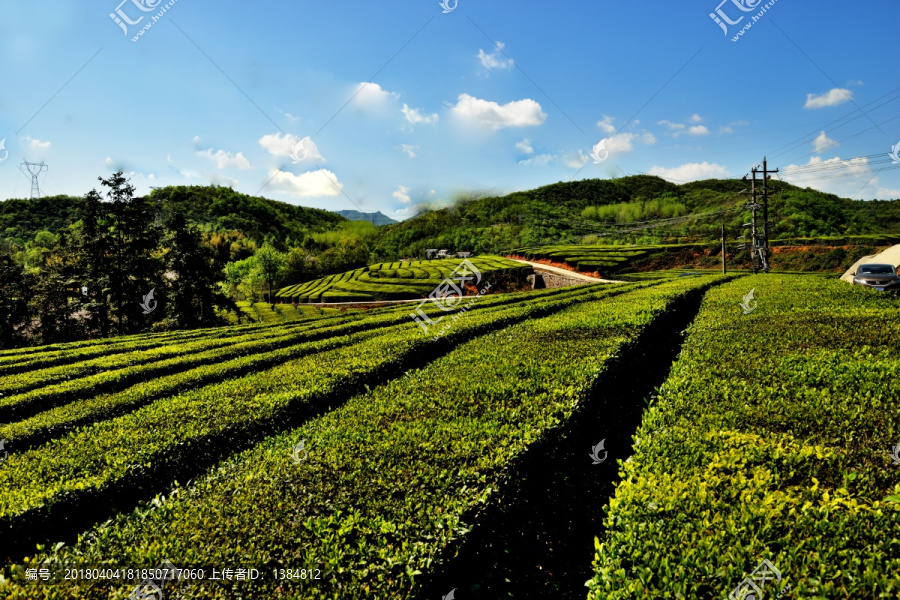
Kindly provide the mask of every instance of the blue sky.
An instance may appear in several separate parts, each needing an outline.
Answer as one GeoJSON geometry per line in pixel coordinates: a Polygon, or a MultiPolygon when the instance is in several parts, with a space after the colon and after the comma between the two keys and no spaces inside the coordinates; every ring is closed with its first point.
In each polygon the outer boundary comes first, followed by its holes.
{"type": "Polygon", "coordinates": [[[446,14],[437,0],[364,2],[145,0],[49,0],[39,3],[0,2],[0,141],[0,199],[29,196],[30,183],[18,167],[23,160],[48,162],[49,171],[41,177],[42,193],[82,195],[115,169],[124,168],[141,194],[153,186],[218,184],[288,202],[333,210],[358,208],[407,219],[421,204],[442,205],[461,192],[522,190],[560,181],[652,172],[676,182],[717,177],[740,177],[766,156],[786,180],[856,199],[900,198],[900,173],[888,154],[900,140],[900,88],[895,25],[900,19],[900,4],[892,0],[862,2],[777,0],[761,13],[769,0],[692,0],[681,2],[606,0],[561,3],[461,0],[446,14]],[[131,22],[126,33],[109,15],[117,10],[131,22]],[[731,22],[726,32],[709,16],[717,10],[731,22]],[[172,4],[136,41],[131,40],[168,4],[172,4]]]}

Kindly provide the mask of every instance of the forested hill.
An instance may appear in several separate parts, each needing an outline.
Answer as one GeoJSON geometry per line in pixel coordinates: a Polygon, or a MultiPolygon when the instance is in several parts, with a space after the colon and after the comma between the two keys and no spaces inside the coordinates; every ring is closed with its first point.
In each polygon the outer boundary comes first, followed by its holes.
{"type": "MultiPolygon", "coordinates": [[[[420,256],[426,248],[446,248],[458,251],[497,252],[512,248],[557,243],[678,243],[718,240],[723,218],[729,239],[740,237],[751,212],[739,209],[747,203],[747,195],[740,193],[750,186],[740,180],[706,180],[677,185],[654,176],[641,175],[609,180],[585,180],[555,184],[503,196],[461,200],[451,207],[422,213],[414,218],[382,230],[378,240],[378,254],[385,256],[420,256]],[[661,219],[671,219],[665,226],[658,226],[661,219]]],[[[900,229],[900,201],[863,201],[846,199],[808,188],[802,189],[780,181],[770,181],[769,186],[774,193],[770,201],[770,220],[776,221],[773,238],[790,238],[897,233],[900,229]]]]}
{"type": "MultiPolygon", "coordinates": [[[[720,224],[724,218],[727,238],[736,239],[746,230],[742,225],[749,220],[749,211],[739,209],[746,204],[745,183],[739,180],[706,180],[677,185],[654,176],[641,175],[607,180],[593,179],[558,183],[502,196],[463,199],[444,209],[427,211],[399,224],[387,225],[365,235],[373,256],[383,260],[422,256],[428,247],[480,253],[494,253],[525,246],[589,243],[676,243],[712,241],[719,238],[720,224]],[[664,226],[658,226],[661,219],[670,219],[664,226]]],[[[342,229],[350,222],[336,213],[245,195],[224,187],[175,186],[154,190],[149,197],[161,204],[168,202],[207,233],[239,231],[259,245],[267,236],[281,248],[304,244],[310,235],[342,229]]],[[[773,235],[775,239],[898,233],[900,229],[900,200],[884,201],[851,200],[773,180],[770,218],[776,223],[773,235]]],[[[8,200],[0,203],[0,240],[17,241],[18,246],[42,231],[54,232],[78,219],[80,198],[58,196],[34,200],[8,200]]]]}
{"type": "Polygon", "coordinates": [[[347,220],[335,213],[322,209],[310,208],[264,198],[245,195],[226,187],[171,186],[155,190],[149,195],[152,199],[170,202],[192,222],[219,232],[238,230],[259,243],[265,235],[272,234],[278,240],[284,242],[288,237],[301,241],[305,234],[322,232],[334,229],[347,220]]]}
{"type": "MultiPolygon", "coordinates": [[[[260,245],[268,234],[284,244],[289,239],[299,242],[308,234],[333,230],[348,220],[330,211],[299,206],[264,198],[245,195],[226,187],[175,186],[153,190],[148,198],[162,205],[167,204],[187,217],[188,221],[208,232],[229,232],[237,230],[260,245]]],[[[33,200],[15,199],[0,202],[0,239],[32,240],[39,231],[56,232],[80,219],[81,197],[55,196],[33,200]]]]}

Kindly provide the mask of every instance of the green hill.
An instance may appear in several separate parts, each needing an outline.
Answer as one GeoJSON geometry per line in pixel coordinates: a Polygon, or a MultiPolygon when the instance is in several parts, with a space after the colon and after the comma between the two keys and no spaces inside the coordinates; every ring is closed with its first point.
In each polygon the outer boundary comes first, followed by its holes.
{"type": "MultiPolygon", "coordinates": [[[[640,175],[607,180],[593,179],[559,183],[496,197],[461,198],[449,208],[427,211],[403,222],[380,227],[369,241],[375,260],[395,260],[409,256],[423,257],[427,248],[440,248],[484,254],[545,245],[616,244],[654,245],[713,242],[719,238],[720,223],[724,218],[727,238],[738,239],[742,234],[750,212],[740,209],[746,204],[745,183],[739,180],[706,180],[677,185],[654,176],[640,175]]],[[[206,232],[229,232],[237,230],[258,243],[268,235],[280,245],[297,245],[311,234],[335,230],[348,221],[340,214],[247,195],[223,187],[173,186],[154,190],[148,198],[170,203],[206,232]]],[[[775,223],[773,239],[892,234],[900,230],[900,201],[857,201],[772,180],[771,218],[775,223]]],[[[78,218],[78,197],[58,196],[36,200],[11,199],[0,203],[0,238],[30,240],[41,230],[55,231],[78,218]]],[[[346,218],[370,220],[373,216],[344,210],[346,218]]],[[[387,222],[375,215],[376,225],[387,222]]]]}
{"type": "MultiPolygon", "coordinates": [[[[283,242],[292,239],[301,242],[306,235],[333,230],[348,220],[328,210],[310,208],[243,194],[226,187],[208,186],[170,186],[152,191],[148,198],[161,206],[166,203],[186,216],[189,221],[209,233],[240,231],[247,237],[260,244],[268,234],[283,242]]],[[[57,196],[32,200],[26,199],[11,199],[0,202],[0,239],[18,240],[20,246],[26,240],[31,240],[40,231],[54,232],[80,219],[81,197],[57,196]]]]}
{"type": "MultiPolygon", "coordinates": [[[[735,239],[741,236],[750,213],[742,208],[748,199],[741,193],[748,185],[739,180],[708,180],[676,185],[657,177],[641,175],[610,180],[586,180],[554,184],[505,196],[461,199],[452,207],[426,212],[402,223],[382,230],[377,245],[381,256],[421,256],[426,248],[446,248],[484,253],[494,253],[515,248],[565,244],[674,244],[710,242],[719,239],[721,221],[725,222],[727,238],[735,239]]],[[[780,181],[771,181],[770,219],[774,221],[773,238],[802,238],[828,236],[853,236],[896,233],[900,228],[900,201],[856,201],[809,189],[802,189],[780,181]]]]}

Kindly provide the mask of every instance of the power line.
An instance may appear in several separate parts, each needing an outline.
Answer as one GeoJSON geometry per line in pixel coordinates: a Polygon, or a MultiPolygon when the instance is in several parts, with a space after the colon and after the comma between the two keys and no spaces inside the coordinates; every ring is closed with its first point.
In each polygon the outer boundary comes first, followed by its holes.
{"type": "MultiPolygon", "coordinates": [[[[783,153],[789,146],[793,149],[802,144],[811,141],[805,138],[818,136],[820,131],[828,128],[838,122],[848,119],[847,123],[843,123],[839,128],[861,117],[867,112],[871,112],[878,108],[896,100],[900,99],[900,94],[897,96],[885,102],[866,111],[859,108],[836,119],[821,127],[818,127],[810,133],[808,133],[782,146],[769,154],[774,157],[783,153]],[[860,112],[864,113],[854,117],[852,116],[860,112]]],[[[887,96],[900,92],[900,88],[897,88],[862,106],[867,107],[881,100],[887,96]]]]}

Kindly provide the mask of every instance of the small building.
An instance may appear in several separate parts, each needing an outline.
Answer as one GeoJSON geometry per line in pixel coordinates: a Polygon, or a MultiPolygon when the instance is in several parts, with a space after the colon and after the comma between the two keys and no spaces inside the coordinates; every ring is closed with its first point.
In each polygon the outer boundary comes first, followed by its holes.
{"type": "Polygon", "coordinates": [[[457,258],[467,259],[472,257],[473,253],[471,252],[457,252],[456,257],[457,255],[457,258]]]}
{"type": "Polygon", "coordinates": [[[440,249],[437,254],[437,258],[447,258],[451,256],[451,253],[446,249],[440,249]]]}
{"type": "Polygon", "coordinates": [[[426,258],[429,259],[435,258],[435,257],[438,253],[438,249],[426,249],[425,254],[426,258]]]}

